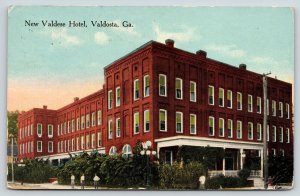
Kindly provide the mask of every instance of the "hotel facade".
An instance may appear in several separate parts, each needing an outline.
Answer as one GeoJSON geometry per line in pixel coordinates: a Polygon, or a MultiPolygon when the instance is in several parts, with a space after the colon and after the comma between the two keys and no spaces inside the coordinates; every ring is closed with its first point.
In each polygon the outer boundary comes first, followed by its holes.
{"type": "MultiPolygon", "coordinates": [[[[171,163],[175,160],[178,149],[182,146],[206,146],[222,148],[226,151],[222,162],[217,164],[216,170],[229,171],[236,171],[242,169],[248,157],[254,155],[261,158],[261,166],[263,162],[263,84],[262,75],[248,70],[246,65],[242,64],[236,67],[208,58],[206,52],[201,50],[192,53],[175,48],[173,40],[166,40],[165,44],[151,41],[112,63],[104,68],[105,82],[102,89],[81,99],[75,97],[73,102],[56,110],[50,110],[45,106],[21,113],[18,119],[18,137],[19,159],[32,158],[49,158],[53,164],[61,164],[69,159],[71,154],[96,151],[111,155],[116,154],[131,155],[134,147],[138,141],[142,142],[151,141],[151,149],[156,151],[158,157],[167,163],[171,163]]],[[[268,119],[267,126],[268,156],[293,156],[292,90],[292,84],[268,77],[267,108],[268,119]]]]}

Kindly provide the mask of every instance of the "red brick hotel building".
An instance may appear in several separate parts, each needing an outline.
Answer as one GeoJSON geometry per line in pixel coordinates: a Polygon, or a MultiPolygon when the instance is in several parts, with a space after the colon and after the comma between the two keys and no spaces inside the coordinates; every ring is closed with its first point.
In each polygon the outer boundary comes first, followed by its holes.
{"type": "MultiPolygon", "coordinates": [[[[175,48],[173,40],[166,40],[165,44],[151,41],[105,67],[105,83],[102,89],[81,99],[75,98],[73,102],[57,110],[49,110],[46,105],[42,108],[35,108],[20,115],[18,121],[18,135],[19,159],[30,158],[49,158],[53,164],[59,164],[69,158],[69,154],[97,151],[101,153],[130,155],[137,142],[151,141],[153,150],[157,151],[157,155],[167,163],[171,163],[176,157],[176,152],[180,146],[203,146],[220,147],[225,149],[226,156],[221,167],[227,170],[237,170],[242,168],[246,157],[254,152],[262,159],[263,141],[263,92],[262,75],[247,70],[244,64],[236,67],[208,58],[206,52],[199,50],[195,54],[175,48]]],[[[268,148],[268,155],[285,156],[292,156],[293,150],[292,103],[292,84],[268,77],[268,124],[267,128],[268,148]]]]}

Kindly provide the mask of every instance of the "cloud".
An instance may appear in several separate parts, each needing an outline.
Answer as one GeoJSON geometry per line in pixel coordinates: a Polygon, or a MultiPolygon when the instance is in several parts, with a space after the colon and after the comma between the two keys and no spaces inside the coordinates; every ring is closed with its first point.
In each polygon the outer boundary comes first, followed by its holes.
{"type": "Polygon", "coordinates": [[[69,35],[66,28],[64,28],[59,31],[52,31],[51,34],[51,38],[54,40],[60,41],[62,44],[67,45],[76,45],[80,44],[80,41],[78,37],[71,35],[69,35]]]}
{"type": "Polygon", "coordinates": [[[102,32],[96,32],[94,36],[94,38],[97,44],[104,45],[108,43],[109,42],[109,38],[106,33],[102,32]]]}
{"type": "Polygon", "coordinates": [[[162,42],[166,40],[167,39],[172,39],[176,41],[177,42],[185,42],[190,41],[196,38],[199,38],[199,35],[195,35],[195,28],[186,27],[180,32],[170,32],[162,31],[159,25],[157,24],[153,24],[153,29],[156,35],[156,40],[162,42]]]}
{"type": "Polygon", "coordinates": [[[214,44],[210,44],[207,48],[212,51],[216,52],[223,56],[228,56],[234,58],[240,58],[245,56],[246,54],[246,52],[244,50],[240,49],[234,44],[218,44],[212,43],[214,44]]]}
{"type": "Polygon", "coordinates": [[[275,60],[275,59],[271,57],[257,56],[253,56],[251,57],[250,58],[250,62],[254,64],[261,65],[271,66],[275,66],[279,67],[277,66],[287,65],[288,63],[288,62],[284,60],[285,61],[281,61],[275,60]]]}

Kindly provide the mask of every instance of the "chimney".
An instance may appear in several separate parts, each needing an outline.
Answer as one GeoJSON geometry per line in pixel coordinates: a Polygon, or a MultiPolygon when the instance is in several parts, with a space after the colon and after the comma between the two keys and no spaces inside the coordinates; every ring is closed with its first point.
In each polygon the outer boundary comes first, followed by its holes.
{"type": "Polygon", "coordinates": [[[207,54],[207,52],[202,50],[198,50],[197,52],[196,50],[196,55],[198,55],[198,56],[206,58],[207,54]]]}
{"type": "Polygon", "coordinates": [[[174,40],[170,39],[166,39],[165,42],[165,44],[169,47],[174,48],[174,40]]]}
{"type": "Polygon", "coordinates": [[[240,69],[247,70],[247,68],[246,64],[240,64],[239,67],[240,69]]]}
{"type": "Polygon", "coordinates": [[[43,105],[43,109],[47,109],[47,105],[43,105]]]}
{"type": "Polygon", "coordinates": [[[78,101],[79,99],[79,97],[74,97],[74,102],[78,101]]]}

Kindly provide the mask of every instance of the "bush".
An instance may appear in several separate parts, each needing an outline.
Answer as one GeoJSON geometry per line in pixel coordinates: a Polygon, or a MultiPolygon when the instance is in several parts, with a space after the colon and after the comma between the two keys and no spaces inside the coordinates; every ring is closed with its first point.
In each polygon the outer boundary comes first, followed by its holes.
{"type": "Polygon", "coordinates": [[[224,175],[220,175],[218,176],[217,176],[207,179],[205,186],[206,189],[219,189],[220,187],[225,188],[233,188],[244,187],[246,184],[240,179],[242,178],[229,176],[225,177],[224,175]]]}

